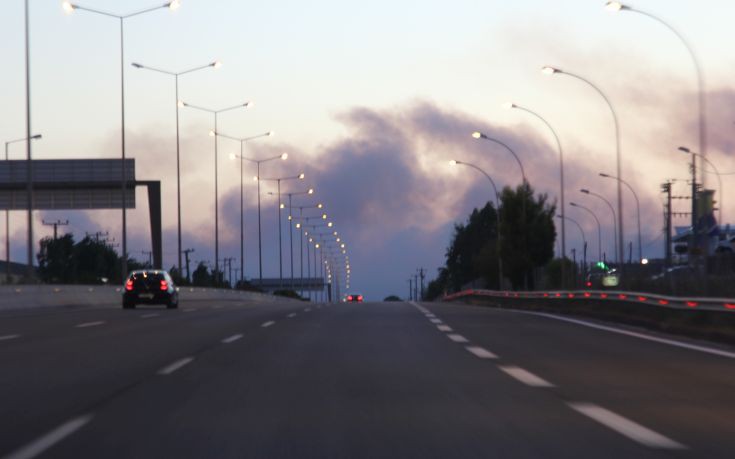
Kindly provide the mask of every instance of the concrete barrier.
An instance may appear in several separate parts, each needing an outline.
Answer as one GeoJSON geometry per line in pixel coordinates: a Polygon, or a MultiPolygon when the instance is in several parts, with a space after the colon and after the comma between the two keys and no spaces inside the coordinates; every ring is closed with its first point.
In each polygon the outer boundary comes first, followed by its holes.
{"type": "MultiPolygon", "coordinates": [[[[122,286],[90,285],[16,285],[0,287],[0,310],[28,309],[42,307],[121,307],[122,286]]],[[[196,287],[179,287],[180,304],[201,301],[226,301],[256,303],[268,303],[287,299],[259,293],[234,290],[196,287]]]]}

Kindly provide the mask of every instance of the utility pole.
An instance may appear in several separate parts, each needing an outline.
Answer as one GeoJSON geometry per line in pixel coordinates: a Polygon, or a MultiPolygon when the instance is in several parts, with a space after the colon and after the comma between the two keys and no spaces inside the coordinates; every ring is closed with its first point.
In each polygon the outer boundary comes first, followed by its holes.
{"type": "Polygon", "coordinates": [[[423,300],[424,296],[424,285],[425,273],[424,268],[420,268],[419,270],[420,282],[420,299],[423,300]]]}
{"type": "Polygon", "coordinates": [[[414,276],[414,300],[417,301],[419,300],[418,293],[418,273],[415,273],[414,276]]]}
{"type": "Polygon", "coordinates": [[[185,257],[186,267],[186,278],[188,283],[192,282],[191,281],[190,272],[190,262],[189,255],[195,251],[194,249],[187,249],[182,251],[185,257]]]}
{"type": "Polygon", "coordinates": [[[54,241],[57,240],[58,236],[57,230],[58,226],[65,226],[69,225],[69,221],[67,220],[64,221],[58,220],[55,222],[47,222],[44,220],[42,220],[42,224],[45,226],[53,226],[54,230],[54,241]]]}
{"type": "Polygon", "coordinates": [[[408,280],[409,284],[409,301],[412,301],[413,299],[413,281],[410,277],[408,280]]]}
{"type": "Polygon", "coordinates": [[[665,265],[667,268],[671,266],[672,258],[672,185],[671,181],[668,181],[661,185],[662,192],[666,193],[666,200],[664,217],[665,219],[665,265]]]}
{"type": "Polygon", "coordinates": [[[106,237],[110,235],[108,231],[102,232],[99,231],[95,233],[86,233],[84,234],[88,237],[92,237],[94,238],[96,243],[99,243],[101,237],[108,238],[106,237]]]}
{"type": "Polygon", "coordinates": [[[698,187],[696,179],[696,155],[691,154],[692,161],[690,169],[691,175],[691,197],[692,201],[691,214],[691,221],[692,233],[690,239],[689,255],[690,257],[689,263],[699,271],[698,254],[698,246],[699,242],[698,233],[697,196],[698,187]]]}
{"type": "Polygon", "coordinates": [[[226,269],[228,270],[228,282],[231,286],[232,284],[232,261],[236,259],[234,258],[230,257],[224,259],[226,269]]]}

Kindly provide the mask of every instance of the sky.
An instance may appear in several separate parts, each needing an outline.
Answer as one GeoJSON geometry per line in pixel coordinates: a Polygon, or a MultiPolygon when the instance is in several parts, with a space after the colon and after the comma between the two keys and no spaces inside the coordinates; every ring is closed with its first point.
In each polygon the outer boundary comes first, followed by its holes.
{"type": "MultiPolygon", "coordinates": [[[[598,177],[599,172],[615,173],[615,138],[610,111],[593,89],[565,75],[545,76],[538,70],[548,64],[584,76],[604,90],[620,117],[623,177],[636,190],[641,201],[643,256],[654,258],[663,255],[661,182],[676,178],[675,195],[687,194],[688,157],[678,147],[698,148],[697,91],[694,68],[686,49],[673,33],[648,17],[630,12],[610,14],[599,0],[438,1],[271,1],[183,0],[178,11],[161,10],[125,20],[125,84],[127,155],[135,158],[137,179],[163,181],[164,266],[176,264],[175,97],[172,77],[131,67],[133,62],[177,72],[221,59],[222,68],[202,70],[180,77],[180,98],[191,104],[217,109],[251,101],[252,107],[220,114],[218,131],[240,138],[275,130],[276,135],[246,144],[246,156],[261,158],[288,152],[290,159],[263,165],[262,177],[306,174],[305,182],[284,184],[284,191],[317,190],[313,199],[293,198],[300,206],[321,202],[349,250],[353,289],[375,300],[391,294],[406,295],[409,279],[420,266],[432,277],[441,264],[455,224],[492,197],[484,178],[470,169],[449,168],[449,158],[472,162],[486,170],[501,187],[520,183],[519,167],[506,151],[469,137],[477,129],[503,140],[520,156],[532,187],[554,199],[559,195],[559,156],[551,133],[537,120],[520,111],[501,108],[509,100],[541,113],[558,133],[564,151],[567,199],[590,207],[603,223],[603,251],[612,255],[612,217],[604,203],[579,194],[579,188],[591,188],[615,203],[615,182],[598,177]]],[[[32,130],[44,136],[32,146],[35,159],[118,158],[120,154],[120,106],[119,27],[115,19],[80,11],[65,15],[58,0],[30,1],[32,130]]],[[[632,5],[657,15],[679,30],[699,56],[706,80],[709,158],[721,172],[733,172],[735,94],[732,82],[735,4],[726,1],[640,0],[632,5]]],[[[181,126],[183,246],[196,249],[191,259],[214,261],[214,165],[211,115],[185,108],[180,111],[181,126]]],[[[15,139],[25,135],[25,86],[22,0],[4,0],[0,26],[0,141],[15,139]]],[[[239,165],[227,157],[240,151],[238,143],[219,139],[220,257],[239,257],[239,165]]],[[[120,211],[36,211],[36,234],[52,234],[41,220],[69,219],[74,235],[106,231],[120,241],[120,211]]],[[[263,182],[264,276],[278,277],[277,199],[267,193],[274,188],[263,182]]],[[[252,167],[245,171],[246,277],[257,277],[257,202],[252,167]]],[[[129,253],[142,259],[150,244],[146,196],[139,190],[136,209],[129,212],[129,253]]],[[[87,0],[79,4],[120,15],[160,4],[154,0],[87,0]]],[[[24,262],[25,244],[24,216],[11,214],[11,259],[24,262]]],[[[567,215],[583,225],[591,254],[597,254],[596,222],[578,209],[567,207],[567,215]]],[[[637,242],[635,200],[624,191],[625,241],[637,242]]],[[[727,199],[733,176],[724,176],[723,220],[732,221],[735,199],[727,199]]],[[[567,248],[581,252],[582,238],[575,226],[567,225],[567,248]]],[[[283,214],[284,270],[290,276],[288,221],[283,214]]],[[[21,143],[11,145],[10,159],[21,159],[25,153],[21,143]]],[[[298,276],[298,237],[294,237],[296,272],[298,276]]],[[[674,210],[686,212],[686,201],[679,200],[674,210]]],[[[707,175],[707,186],[715,186],[714,176],[707,175]]]]}

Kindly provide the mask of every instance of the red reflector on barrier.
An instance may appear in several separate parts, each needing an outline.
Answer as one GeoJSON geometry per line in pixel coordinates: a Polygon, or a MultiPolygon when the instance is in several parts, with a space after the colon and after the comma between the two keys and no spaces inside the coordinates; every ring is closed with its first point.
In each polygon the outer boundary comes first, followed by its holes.
{"type": "Polygon", "coordinates": [[[604,299],[608,298],[608,294],[605,293],[601,293],[600,296],[600,298],[604,299]]]}
{"type": "Polygon", "coordinates": [[[586,284],[587,287],[592,287],[592,282],[589,282],[589,280],[586,284]]]}
{"type": "Polygon", "coordinates": [[[735,310],[735,304],[724,303],[724,307],[727,309],[735,310]]]}
{"type": "Polygon", "coordinates": [[[698,304],[697,302],[689,301],[685,303],[688,307],[692,307],[693,308],[698,306],[698,304]]]}
{"type": "Polygon", "coordinates": [[[548,293],[544,293],[543,296],[545,297],[549,297],[549,294],[548,293]]]}
{"type": "Polygon", "coordinates": [[[574,298],[575,296],[575,294],[571,293],[569,293],[568,296],[568,298],[574,298]]]}
{"type": "Polygon", "coordinates": [[[618,295],[619,299],[623,300],[626,299],[627,299],[627,295],[621,294],[618,295]]]}
{"type": "Polygon", "coordinates": [[[561,294],[560,293],[556,293],[555,296],[555,297],[560,298],[561,296],[561,294]]]}
{"type": "Polygon", "coordinates": [[[667,300],[662,300],[664,299],[658,301],[658,303],[662,305],[668,305],[669,303],[669,301],[667,300]]]}
{"type": "Polygon", "coordinates": [[[589,298],[591,297],[591,293],[587,292],[585,292],[584,295],[585,298],[589,298]]]}
{"type": "Polygon", "coordinates": [[[639,296],[638,299],[639,301],[644,302],[648,300],[648,298],[643,296],[639,296]]]}

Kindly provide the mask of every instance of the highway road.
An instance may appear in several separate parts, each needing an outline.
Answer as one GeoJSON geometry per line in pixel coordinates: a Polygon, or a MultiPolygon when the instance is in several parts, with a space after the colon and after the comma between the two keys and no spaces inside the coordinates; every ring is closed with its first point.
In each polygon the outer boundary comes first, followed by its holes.
{"type": "Polygon", "coordinates": [[[274,304],[190,303],[175,311],[146,306],[129,312],[109,307],[0,313],[0,458],[180,458],[429,457],[530,458],[732,457],[735,450],[735,349],[591,321],[470,306],[427,303],[381,303],[317,305],[286,301],[274,304]]]}

